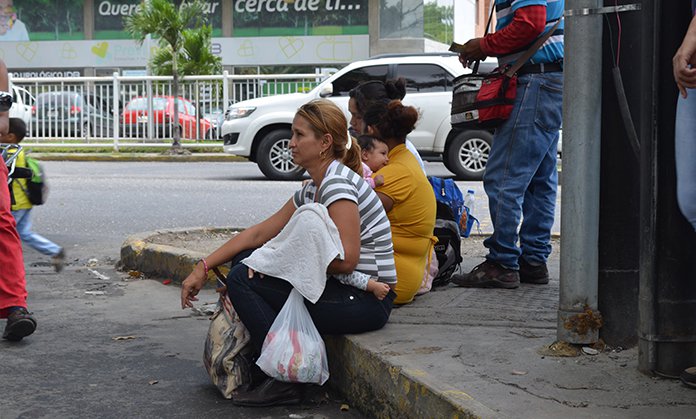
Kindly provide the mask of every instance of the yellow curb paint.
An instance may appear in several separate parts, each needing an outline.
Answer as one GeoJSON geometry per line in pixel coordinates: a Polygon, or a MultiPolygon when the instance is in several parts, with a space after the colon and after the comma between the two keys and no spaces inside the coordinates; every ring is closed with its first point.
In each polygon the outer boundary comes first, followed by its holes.
{"type": "Polygon", "coordinates": [[[460,397],[462,397],[469,400],[474,400],[474,398],[466,393],[462,391],[454,390],[447,390],[443,391],[443,394],[451,396],[460,397]]]}

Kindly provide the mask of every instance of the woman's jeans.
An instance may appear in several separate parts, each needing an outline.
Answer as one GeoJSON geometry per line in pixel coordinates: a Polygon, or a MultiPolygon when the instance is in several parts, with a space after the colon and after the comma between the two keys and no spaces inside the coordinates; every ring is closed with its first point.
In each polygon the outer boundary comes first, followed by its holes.
{"type": "Polygon", "coordinates": [[[677,200],[682,213],[696,231],[696,89],[687,89],[687,98],[678,97],[675,130],[676,179],[677,183],[677,200]]]}
{"type": "Polygon", "coordinates": [[[511,116],[495,133],[484,175],[484,187],[489,199],[489,206],[494,232],[483,244],[489,249],[488,259],[510,269],[519,269],[518,261],[521,255],[528,262],[536,264],[546,263],[551,250],[550,237],[554,220],[557,189],[557,148],[562,117],[563,72],[523,74],[518,79],[517,95],[511,116]]]}
{"type": "Polygon", "coordinates": [[[17,231],[22,241],[42,254],[50,256],[55,256],[61,251],[61,247],[55,243],[32,231],[31,213],[31,209],[23,209],[21,210],[12,211],[12,215],[15,217],[17,231]]]}
{"type": "MultiPolygon", "coordinates": [[[[305,302],[311,317],[320,334],[355,334],[380,329],[387,323],[392,307],[392,303],[396,295],[392,290],[381,302],[373,294],[350,286],[342,284],[333,278],[328,278],[324,292],[317,303],[305,302]]],[[[246,251],[236,257],[227,279],[227,291],[235,310],[250,333],[252,343],[257,352],[260,353],[263,342],[272,324],[285,302],[292,288],[290,282],[277,278],[255,274],[253,278],[248,279],[248,267],[238,262],[249,255],[251,251],[246,251]]]]}

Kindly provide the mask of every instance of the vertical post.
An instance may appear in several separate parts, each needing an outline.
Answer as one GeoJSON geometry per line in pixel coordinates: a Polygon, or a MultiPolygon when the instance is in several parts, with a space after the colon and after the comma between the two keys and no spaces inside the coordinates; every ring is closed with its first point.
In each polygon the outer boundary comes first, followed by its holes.
{"type": "MultiPolygon", "coordinates": [[[[558,340],[576,344],[592,343],[598,340],[598,328],[590,328],[586,331],[576,327],[588,308],[596,315],[598,298],[598,260],[600,148],[601,128],[601,78],[602,58],[600,53],[602,42],[602,16],[598,14],[585,16],[567,16],[565,22],[564,93],[563,106],[563,156],[561,224],[562,239],[560,269],[560,285],[557,336],[558,340]]],[[[602,0],[566,0],[566,10],[602,7],[602,0]]]]}
{"type": "Polygon", "coordinates": [[[671,60],[682,40],[690,19],[689,2],[652,0],[643,3],[644,15],[641,31],[645,36],[641,43],[643,47],[640,87],[648,86],[641,101],[641,122],[647,125],[642,133],[640,184],[641,190],[640,221],[641,243],[640,247],[639,334],[639,348],[638,369],[645,373],[674,377],[679,375],[683,369],[696,365],[696,271],[696,233],[678,209],[676,197],[675,140],[675,123],[677,90],[673,79],[671,60]]]}
{"type": "Polygon", "coordinates": [[[120,85],[119,76],[118,72],[113,72],[113,97],[112,101],[113,125],[114,140],[113,148],[115,153],[119,153],[119,127],[120,123],[119,106],[120,85]]]}
{"type": "Polygon", "coordinates": [[[152,82],[151,78],[147,77],[146,81],[147,103],[147,140],[152,142],[154,137],[154,126],[153,105],[153,101],[152,82]]]}
{"type": "Polygon", "coordinates": [[[223,97],[223,112],[227,113],[226,112],[226,111],[230,104],[229,85],[228,86],[229,80],[229,74],[228,70],[224,70],[223,73],[222,91],[223,97]]]}

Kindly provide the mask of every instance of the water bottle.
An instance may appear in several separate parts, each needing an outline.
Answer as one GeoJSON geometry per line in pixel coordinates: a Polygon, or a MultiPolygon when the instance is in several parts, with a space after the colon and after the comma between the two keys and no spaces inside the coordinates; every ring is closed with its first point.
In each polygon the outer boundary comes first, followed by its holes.
{"type": "Polygon", "coordinates": [[[474,215],[475,197],[475,191],[471,189],[468,189],[464,197],[463,201],[466,213],[466,217],[462,217],[462,220],[466,222],[460,225],[463,237],[469,237],[472,228],[475,221],[478,221],[474,215]]]}

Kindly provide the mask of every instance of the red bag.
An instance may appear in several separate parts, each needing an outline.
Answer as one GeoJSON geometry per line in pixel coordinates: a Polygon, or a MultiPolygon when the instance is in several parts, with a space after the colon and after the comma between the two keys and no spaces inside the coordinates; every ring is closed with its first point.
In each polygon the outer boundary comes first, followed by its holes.
{"type": "Polygon", "coordinates": [[[508,119],[512,111],[516,95],[517,77],[516,75],[509,77],[503,73],[498,75],[484,80],[475,102],[479,108],[479,118],[480,124],[492,124],[499,125],[503,122],[508,119]]]}
{"type": "Polygon", "coordinates": [[[475,128],[495,128],[501,125],[511,115],[516,95],[517,77],[514,73],[512,76],[497,70],[487,74],[468,74],[457,77],[454,81],[453,96],[451,112],[451,122],[453,127],[466,129],[475,128]]]}

